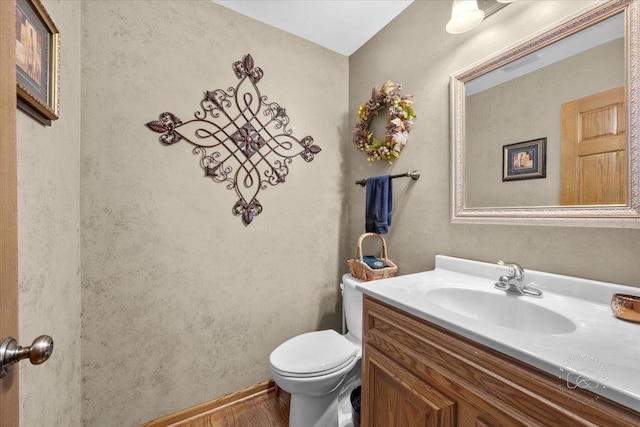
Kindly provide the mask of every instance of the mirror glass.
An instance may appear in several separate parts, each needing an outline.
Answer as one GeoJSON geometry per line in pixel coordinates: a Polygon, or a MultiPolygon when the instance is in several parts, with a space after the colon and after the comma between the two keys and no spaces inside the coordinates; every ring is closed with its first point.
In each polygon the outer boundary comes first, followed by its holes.
{"type": "MultiPolygon", "coordinates": [[[[563,143],[561,135],[562,104],[616,88],[625,87],[625,61],[624,14],[620,13],[614,16],[481,76],[465,84],[465,182],[467,207],[524,206],[546,206],[561,205],[561,150],[563,143]],[[503,145],[546,138],[546,177],[542,179],[524,179],[503,182],[503,145]]],[[[522,168],[528,166],[522,160],[522,168]]]]}
{"type": "Polygon", "coordinates": [[[452,76],[453,166],[452,220],[467,218],[496,218],[515,219],[613,217],[638,217],[636,188],[630,176],[637,166],[637,145],[630,136],[635,119],[628,114],[635,101],[629,82],[635,81],[630,63],[637,44],[627,30],[627,21],[637,10],[635,3],[626,1],[606,3],[516,47],[452,76]]]}

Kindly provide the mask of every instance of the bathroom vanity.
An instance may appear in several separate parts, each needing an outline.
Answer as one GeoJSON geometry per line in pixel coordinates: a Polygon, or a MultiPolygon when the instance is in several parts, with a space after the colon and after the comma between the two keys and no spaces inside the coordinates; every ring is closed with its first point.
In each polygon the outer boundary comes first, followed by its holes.
{"type": "Polygon", "coordinates": [[[608,302],[613,294],[622,291],[640,293],[640,289],[533,271],[525,271],[525,283],[543,291],[542,299],[511,295],[493,287],[496,279],[508,270],[497,265],[447,257],[436,256],[436,270],[359,284],[364,294],[363,331],[363,377],[362,426],[369,426],[595,426],[640,426],[640,325],[616,319],[611,313],[608,302]]]}

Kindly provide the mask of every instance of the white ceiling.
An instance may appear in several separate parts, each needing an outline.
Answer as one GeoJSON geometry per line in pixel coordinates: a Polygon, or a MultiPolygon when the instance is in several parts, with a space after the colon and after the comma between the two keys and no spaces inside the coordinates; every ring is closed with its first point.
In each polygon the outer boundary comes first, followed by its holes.
{"type": "Polygon", "coordinates": [[[216,3],[240,13],[308,40],[346,56],[351,55],[408,6],[414,0],[211,0],[216,3]]]}

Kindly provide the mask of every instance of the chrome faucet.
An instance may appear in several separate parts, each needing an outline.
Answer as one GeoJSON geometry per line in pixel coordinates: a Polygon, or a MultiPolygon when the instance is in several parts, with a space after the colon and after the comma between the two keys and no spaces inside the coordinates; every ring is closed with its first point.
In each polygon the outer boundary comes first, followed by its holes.
{"type": "Polygon", "coordinates": [[[508,267],[509,271],[508,275],[499,276],[498,282],[495,283],[495,288],[519,295],[523,295],[535,297],[542,297],[542,291],[538,289],[529,287],[524,284],[524,269],[517,263],[498,261],[499,265],[508,267]]]}

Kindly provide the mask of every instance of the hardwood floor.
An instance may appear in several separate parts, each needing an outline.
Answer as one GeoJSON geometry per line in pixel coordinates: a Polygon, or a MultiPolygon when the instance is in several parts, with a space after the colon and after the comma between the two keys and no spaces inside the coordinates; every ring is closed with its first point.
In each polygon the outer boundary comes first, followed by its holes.
{"type": "Polygon", "coordinates": [[[208,414],[204,414],[193,419],[185,421],[174,425],[178,427],[288,427],[288,415],[278,400],[275,391],[269,391],[262,394],[215,410],[208,414]]]}
{"type": "Polygon", "coordinates": [[[290,395],[277,387],[273,382],[266,382],[257,385],[187,409],[138,426],[139,427],[287,427],[290,401],[290,395]]]}

